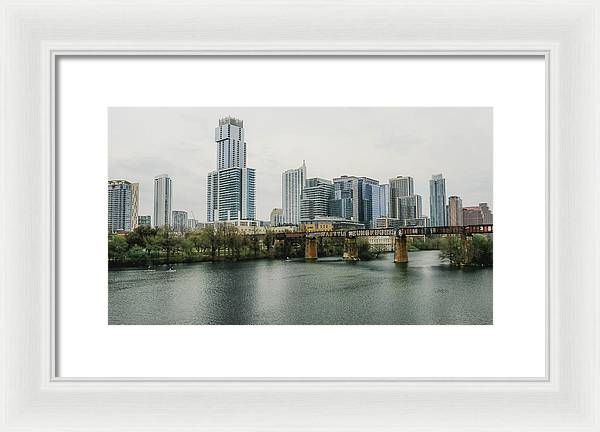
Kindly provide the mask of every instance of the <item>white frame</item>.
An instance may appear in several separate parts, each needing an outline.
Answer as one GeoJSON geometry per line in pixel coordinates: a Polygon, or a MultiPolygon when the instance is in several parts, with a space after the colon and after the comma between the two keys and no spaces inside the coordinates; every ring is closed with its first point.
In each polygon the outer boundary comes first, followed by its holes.
{"type": "Polygon", "coordinates": [[[7,103],[1,105],[0,193],[2,197],[0,237],[0,430],[181,430],[189,428],[215,430],[370,430],[381,429],[426,430],[565,430],[600,431],[600,355],[599,296],[595,291],[600,284],[597,226],[593,224],[600,202],[595,186],[599,184],[599,109],[600,9],[597,1],[517,1],[504,5],[488,0],[469,3],[455,1],[407,2],[378,1],[261,3],[257,0],[193,3],[158,0],[149,5],[133,1],[114,4],[69,0],[54,4],[4,3],[0,10],[0,28],[2,32],[0,93],[7,103]],[[549,96],[548,126],[548,216],[549,377],[544,381],[501,380],[319,381],[66,380],[53,377],[54,236],[53,191],[53,65],[57,53],[133,55],[233,55],[350,55],[515,55],[543,53],[547,57],[549,96]],[[213,17],[223,9],[240,26],[233,30],[213,17]],[[133,29],[121,19],[125,12],[136,25],[133,29]]]}

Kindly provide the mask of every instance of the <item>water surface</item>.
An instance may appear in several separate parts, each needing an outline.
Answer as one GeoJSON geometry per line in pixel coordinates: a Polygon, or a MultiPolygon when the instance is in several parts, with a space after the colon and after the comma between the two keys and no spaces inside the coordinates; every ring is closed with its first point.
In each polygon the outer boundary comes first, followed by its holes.
{"type": "Polygon", "coordinates": [[[138,269],[109,271],[108,284],[108,324],[337,324],[364,324],[381,325],[404,324],[492,324],[492,286],[493,272],[491,268],[464,270],[451,268],[440,262],[437,251],[409,252],[409,263],[405,265],[394,265],[393,254],[386,254],[374,261],[347,263],[338,258],[324,258],[315,263],[308,263],[303,260],[282,261],[278,260],[260,260],[232,263],[199,263],[174,266],[177,272],[169,273],[164,266],[152,271],[138,269]]]}

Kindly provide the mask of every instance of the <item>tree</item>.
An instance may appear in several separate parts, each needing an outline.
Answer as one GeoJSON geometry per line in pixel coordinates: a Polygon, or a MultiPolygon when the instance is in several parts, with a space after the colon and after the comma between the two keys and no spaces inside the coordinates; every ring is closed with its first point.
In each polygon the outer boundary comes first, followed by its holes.
{"type": "Polygon", "coordinates": [[[118,235],[114,235],[109,237],[108,244],[108,257],[109,261],[124,261],[126,257],[129,246],[127,240],[124,236],[118,235]]]}
{"type": "Polygon", "coordinates": [[[359,238],[356,240],[357,246],[357,250],[359,259],[362,260],[369,260],[373,258],[375,256],[371,253],[370,248],[370,246],[368,240],[364,238],[359,238]]]}

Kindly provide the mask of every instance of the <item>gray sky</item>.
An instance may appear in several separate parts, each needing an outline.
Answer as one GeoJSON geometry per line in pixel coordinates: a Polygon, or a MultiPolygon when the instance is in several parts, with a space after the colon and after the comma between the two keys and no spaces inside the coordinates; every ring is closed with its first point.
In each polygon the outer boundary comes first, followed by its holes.
{"type": "Polygon", "coordinates": [[[279,107],[269,108],[175,108],[119,107],[109,109],[108,175],[110,179],[123,179],[140,183],[140,215],[152,215],[153,179],[156,174],[168,173],[173,180],[173,210],[191,211],[199,221],[206,221],[206,174],[216,168],[216,146],[213,133],[219,118],[230,115],[244,120],[249,166],[256,169],[256,194],[257,218],[268,221],[270,212],[275,207],[281,207],[281,172],[298,166],[306,159],[308,177],[333,178],[344,174],[369,177],[379,180],[381,184],[398,175],[413,176],[415,183],[415,193],[423,196],[423,211],[426,216],[429,210],[429,180],[432,174],[444,173],[447,195],[460,195],[464,206],[475,205],[479,202],[489,202],[492,209],[493,178],[492,109],[478,107],[426,108],[286,108],[279,107]]]}

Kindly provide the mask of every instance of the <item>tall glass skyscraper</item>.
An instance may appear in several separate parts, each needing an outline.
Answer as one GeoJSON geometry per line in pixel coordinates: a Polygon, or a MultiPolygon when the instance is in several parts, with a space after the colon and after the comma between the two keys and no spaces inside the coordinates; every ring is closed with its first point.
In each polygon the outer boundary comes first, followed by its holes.
{"type": "Polygon", "coordinates": [[[346,219],[350,219],[364,224],[370,227],[374,226],[375,219],[381,216],[380,197],[380,187],[378,181],[366,177],[342,176],[334,179],[334,192],[330,204],[330,210],[331,216],[341,217],[346,219]]]}
{"type": "Polygon", "coordinates": [[[230,117],[219,119],[219,123],[215,130],[215,140],[217,147],[217,170],[210,172],[207,179],[207,222],[237,220],[254,220],[256,216],[255,201],[255,170],[246,166],[247,157],[244,126],[242,120],[230,117]]]}
{"type": "Polygon", "coordinates": [[[139,183],[134,183],[124,180],[108,180],[108,232],[130,231],[136,228],[138,224],[139,183]]]}
{"type": "Polygon", "coordinates": [[[432,175],[432,179],[429,181],[430,187],[430,214],[431,226],[447,226],[446,197],[445,179],[442,174],[432,175]]]}
{"type": "Polygon", "coordinates": [[[298,225],[300,222],[301,213],[300,208],[300,202],[306,179],[306,166],[304,160],[302,164],[299,168],[288,170],[282,173],[282,204],[284,223],[298,225]]]}
{"type": "Polygon", "coordinates": [[[168,174],[162,174],[155,177],[154,182],[154,226],[156,227],[171,226],[172,218],[172,181],[168,174]]]}

